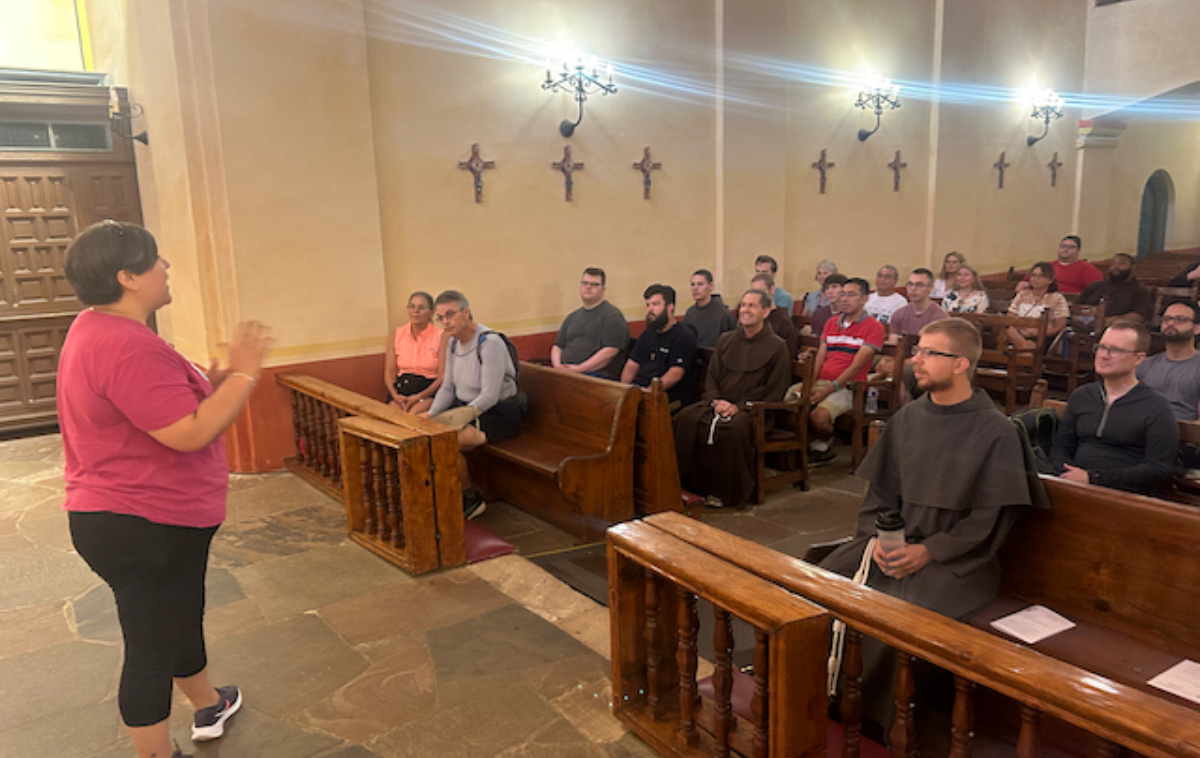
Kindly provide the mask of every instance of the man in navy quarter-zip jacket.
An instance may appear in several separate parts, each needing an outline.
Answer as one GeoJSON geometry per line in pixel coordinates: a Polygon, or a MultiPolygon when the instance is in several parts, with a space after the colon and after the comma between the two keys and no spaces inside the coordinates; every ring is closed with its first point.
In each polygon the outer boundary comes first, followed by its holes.
{"type": "Polygon", "coordinates": [[[1170,404],[1164,396],[1137,381],[1136,368],[1145,358],[1151,337],[1143,325],[1130,322],[1115,322],[1105,331],[1096,348],[1095,367],[1099,381],[1080,387],[1071,395],[1054,439],[1052,457],[1057,474],[1065,479],[1154,496],[1171,479],[1178,448],[1178,429],[1170,404]]]}

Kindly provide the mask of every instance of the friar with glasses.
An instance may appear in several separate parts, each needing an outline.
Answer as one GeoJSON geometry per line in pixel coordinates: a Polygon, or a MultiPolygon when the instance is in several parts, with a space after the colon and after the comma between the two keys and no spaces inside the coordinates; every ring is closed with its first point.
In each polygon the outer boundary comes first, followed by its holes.
{"type": "MultiPolygon", "coordinates": [[[[984,390],[972,388],[972,378],[983,346],[974,325],[960,318],[947,318],[924,326],[912,362],[917,382],[925,394],[900,409],[887,424],[855,475],[869,483],[853,539],[822,560],[822,567],[852,577],[864,562],[867,566],[866,585],[953,618],[961,618],[991,602],[998,594],[1000,583],[999,551],[1024,506],[1046,507],[1033,465],[1012,423],[998,411],[984,390]],[[870,554],[863,555],[876,530],[877,516],[896,513],[903,517],[905,544],[890,551],[876,542],[870,554]]],[[[890,649],[871,640],[864,640],[864,703],[868,715],[883,725],[890,723],[892,681],[890,649]]]]}
{"type": "Polygon", "coordinates": [[[554,368],[610,379],[618,379],[625,364],[625,355],[630,337],[627,321],[621,311],[606,300],[606,274],[602,268],[588,267],[581,275],[579,290],[583,306],[570,313],[561,326],[551,351],[551,362],[554,368]]]}
{"type": "Polygon", "coordinates": [[[1106,329],[1095,349],[1095,370],[1100,380],[1078,388],[1070,397],[1055,434],[1051,455],[1057,474],[1063,478],[1152,496],[1172,479],[1180,438],[1169,400],[1138,380],[1136,370],[1145,359],[1150,342],[1149,332],[1139,323],[1116,321],[1106,329]]]}

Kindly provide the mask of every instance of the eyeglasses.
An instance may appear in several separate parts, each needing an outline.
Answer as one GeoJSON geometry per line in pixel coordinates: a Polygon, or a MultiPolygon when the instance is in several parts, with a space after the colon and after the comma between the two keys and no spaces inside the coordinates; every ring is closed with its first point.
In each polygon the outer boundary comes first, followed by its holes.
{"type": "Polygon", "coordinates": [[[934,357],[942,357],[956,359],[964,356],[919,346],[914,346],[912,353],[912,357],[924,360],[934,357]]]}
{"type": "Polygon", "coordinates": [[[599,287],[604,286],[602,282],[581,281],[579,285],[586,287],[599,287]]]}
{"type": "Polygon", "coordinates": [[[440,324],[447,323],[455,318],[461,312],[461,308],[457,310],[449,310],[442,314],[435,315],[435,321],[440,324]]]}
{"type": "Polygon", "coordinates": [[[1117,357],[1129,354],[1136,354],[1142,351],[1121,348],[1102,343],[1098,343],[1095,348],[1096,355],[1103,353],[1110,356],[1117,357]]]}
{"type": "Polygon", "coordinates": [[[1162,323],[1174,323],[1181,324],[1194,323],[1194,319],[1190,317],[1178,316],[1164,316],[1162,319],[1162,323]]]}
{"type": "Polygon", "coordinates": [[[930,287],[931,284],[924,282],[920,282],[908,281],[905,286],[909,289],[916,288],[921,288],[930,287]]]}

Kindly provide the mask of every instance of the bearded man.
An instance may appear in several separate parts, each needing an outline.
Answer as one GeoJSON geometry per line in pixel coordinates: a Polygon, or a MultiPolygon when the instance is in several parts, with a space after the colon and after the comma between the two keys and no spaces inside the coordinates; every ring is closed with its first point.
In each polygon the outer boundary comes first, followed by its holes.
{"type": "Polygon", "coordinates": [[[668,395],[669,402],[673,411],[693,399],[695,382],[690,375],[695,362],[697,347],[696,337],[691,328],[675,321],[676,292],[671,286],[656,283],[649,286],[643,293],[647,310],[646,328],[638,338],[633,350],[622,371],[621,382],[647,388],[654,378],[659,378],[668,395]]]}
{"type": "MultiPolygon", "coordinates": [[[[982,348],[980,334],[968,320],[949,317],[924,326],[912,362],[916,381],[925,394],[901,408],[889,422],[855,474],[870,484],[859,514],[855,537],[821,562],[822,567],[850,577],[857,572],[880,514],[900,514],[904,523],[904,545],[887,550],[877,541],[869,557],[867,586],[953,618],[961,618],[993,601],[999,592],[1001,568],[997,556],[1023,506],[1049,507],[1014,425],[998,411],[984,390],[973,388],[971,382],[982,348]]],[[[890,723],[891,673],[886,647],[864,639],[864,707],[878,723],[890,723]]]]}
{"type": "Polygon", "coordinates": [[[1146,324],[1150,323],[1153,311],[1153,296],[1149,289],[1143,285],[1133,276],[1134,258],[1126,254],[1116,254],[1105,278],[1088,285],[1080,295],[1077,302],[1082,305],[1098,305],[1102,300],[1105,304],[1105,319],[1110,321],[1116,319],[1146,324]]]}

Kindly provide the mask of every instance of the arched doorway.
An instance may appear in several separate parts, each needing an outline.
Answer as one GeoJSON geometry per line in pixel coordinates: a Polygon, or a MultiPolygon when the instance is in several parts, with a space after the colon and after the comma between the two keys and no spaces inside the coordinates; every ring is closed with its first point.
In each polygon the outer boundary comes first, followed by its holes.
{"type": "Polygon", "coordinates": [[[1167,171],[1159,170],[1153,173],[1147,181],[1143,190],[1139,227],[1137,257],[1141,259],[1150,254],[1164,251],[1174,198],[1173,184],[1167,171]]]}

